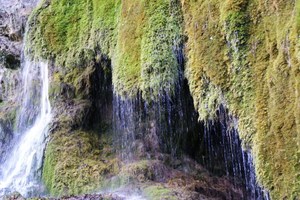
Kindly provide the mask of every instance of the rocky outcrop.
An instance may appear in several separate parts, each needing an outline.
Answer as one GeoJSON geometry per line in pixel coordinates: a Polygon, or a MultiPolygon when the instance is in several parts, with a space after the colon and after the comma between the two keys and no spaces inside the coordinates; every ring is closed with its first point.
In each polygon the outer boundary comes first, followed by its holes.
{"type": "Polygon", "coordinates": [[[36,1],[15,0],[11,1],[5,0],[1,0],[0,17],[0,102],[8,99],[17,92],[13,92],[16,89],[19,82],[19,72],[21,60],[21,53],[23,41],[23,37],[25,30],[27,19],[32,10],[36,6],[36,1]]]}

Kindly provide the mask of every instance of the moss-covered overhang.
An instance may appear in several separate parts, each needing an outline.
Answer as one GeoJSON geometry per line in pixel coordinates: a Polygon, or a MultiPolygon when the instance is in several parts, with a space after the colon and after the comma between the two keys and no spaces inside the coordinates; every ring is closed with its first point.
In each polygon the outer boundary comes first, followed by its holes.
{"type": "Polygon", "coordinates": [[[182,45],[182,35],[186,35],[185,53],[186,61],[185,72],[193,98],[201,120],[213,118],[216,110],[222,102],[239,120],[239,132],[246,146],[253,150],[257,174],[261,183],[269,189],[274,199],[295,198],[300,195],[300,118],[299,95],[300,91],[299,62],[299,1],[231,0],[222,1],[216,0],[184,0],[178,1],[170,0],[116,0],[53,0],[42,2],[41,6],[35,10],[29,21],[30,27],[27,37],[27,48],[35,56],[47,59],[54,59],[57,65],[67,68],[71,71],[92,65],[98,61],[100,55],[107,55],[112,61],[113,84],[115,93],[126,98],[132,98],[141,91],[145,100],[151,100],[166,92],[171,94],[178,79],[179,64],[173,51],[182,45]]]}

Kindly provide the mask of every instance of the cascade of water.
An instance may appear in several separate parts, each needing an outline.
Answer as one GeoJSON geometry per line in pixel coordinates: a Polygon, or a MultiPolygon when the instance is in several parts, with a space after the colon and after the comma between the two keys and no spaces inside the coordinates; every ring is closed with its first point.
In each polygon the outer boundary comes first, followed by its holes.
{"type": "Polygon", "coordinates": [[[210,121],[204,128],[204,133],[203,137],[204,141],[205,155],[203,162],[206,166],[209,169],[213,172],[220,175],[226,175],[233,178],[236,185],[244,185],[245,193],[245,199],[268,200],[269,195],[257,182],[253,163],[253,159],[250,152],[246,151],[242,149],[242,145],[237,130],[237,121],[233,118],[228,115],[225,109],[221,106],[218,112],[218,121],[210,121]]]}
{"type": "Polygon", "coordinates": [[[49,86],[48,75],[48,64],[41,62],[33,62],[27,59],[26,60],[22,63],[23,69],[23,77],[22,106],[20,111],[18,114],[18,132],[13,142],[13,148],[6,156],[4,162],[0,167],[0,196],[10,192],[17,191],[26,196],[30,195],[36,191],[42,192],[38,181],[41,174],[41,169],[47,131],[47,127],[51,119],[51,110],[48,93],[49,86]]]}
{"type": "Polygon", "coordinates": [[[143,147],[143,143],[140,141],[143,137],[145,130],[145,120],[143,114],[143,109],[142,111],[143,104],[140,98],[133,100],[123,100],[119,97],[115,96],[113,101],[114,107],[113,105],[114,113],[114,128],[118,138],[116,138],[117,144],[120,148],[119,153],[123,161],[131,161],[136,159],[138,154],[144,154],[143,147]]]}

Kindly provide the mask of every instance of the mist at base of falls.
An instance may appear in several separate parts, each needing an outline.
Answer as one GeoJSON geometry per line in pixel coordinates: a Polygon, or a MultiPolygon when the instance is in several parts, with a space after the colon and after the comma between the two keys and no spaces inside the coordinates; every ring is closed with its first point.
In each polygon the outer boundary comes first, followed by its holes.
{"type": "Polygon", "coordinates": [[[0,196],[17,191],[26,196],[30,196],[43,191],[43,187],[41,183],[41,174],[44,150],[46,142],[48,124],[51,120],[51,110],[48,92],[49,88],[48,71],[48,67],[47,63],[39,62],[34,62],[27,59],[22,63],[23,86],[20,98],[21,104],[21,108],[18,113],[17,122],[17,129],[10,146],[10,150],[2,159],[2,163],[0,166],[0,196]]]}

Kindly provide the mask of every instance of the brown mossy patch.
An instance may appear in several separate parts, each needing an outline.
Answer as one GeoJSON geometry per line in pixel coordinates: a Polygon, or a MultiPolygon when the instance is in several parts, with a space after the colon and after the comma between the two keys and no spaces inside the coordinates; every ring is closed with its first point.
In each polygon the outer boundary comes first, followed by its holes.
{"type": "Polygon", "coordinates": [[[82,131],[59,130],[53,133],[46,150],[44,167],[43,170],[43,179],[50,193],[55,196],[79,194],[87,193],[99,188],[105,179],[115,174],[118,170],[118,165],[111,146],[111,141],[106,138],[107,136],[102,135],[101,138],[97,133],[82,131]]]}
{"type": "Polygon", "coordinates": [[[167,188],[160,184],[156,185],[152,185],[144,188],[143,191],[144,195],[150,200],[175,200],[179,198],[175,196],[177,195],[171,189],[167,188]]]}

